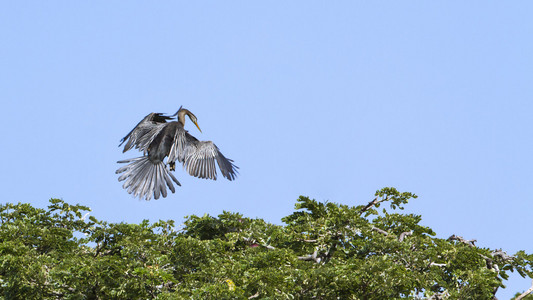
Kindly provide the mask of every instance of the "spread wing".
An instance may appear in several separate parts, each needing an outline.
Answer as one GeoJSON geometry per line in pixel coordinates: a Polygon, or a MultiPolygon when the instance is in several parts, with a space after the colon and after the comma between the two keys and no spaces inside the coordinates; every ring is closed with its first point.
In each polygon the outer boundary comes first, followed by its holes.
{"type": "Polygon", "coordinates": [[[165,126],[167,124],[166,121],[173,118],[166,116],[160,113],[150,113],[139,122],[121,141],[119,148],[124,142],[128,141],[124,147],[123,152],[126,152],[134,147],[142,151],[146,151],[150,144],[158,134],[165,126]]]}
{"type": "Polygon", "coordinates": [[[199,141],[182,128],[178,128],[175,134],[174,143],[169,155],[169,161],[177,161],[182,162],[184,167],[190,175],[200,178],[217,180],[217,172],[215,162],[216,161],[223,176],[229,180],[235,180],[238,167],[233,164],[233,160],[227,158],[222,154],[217,146],[212,141],[199,141]]]}

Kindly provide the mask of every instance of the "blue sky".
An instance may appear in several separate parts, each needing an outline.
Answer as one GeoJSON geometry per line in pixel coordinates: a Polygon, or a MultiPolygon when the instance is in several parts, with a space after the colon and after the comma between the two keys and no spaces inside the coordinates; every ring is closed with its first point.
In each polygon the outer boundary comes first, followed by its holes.
{"type": "MultiPolygon", "coordinates": [[[[433,228],[442,239],[454,234],[477,240],[480,246],[532,253],[531,226],[532,197],[528,190],[532,182],[532,112],[533,29],[532,2],[442,1],[338,1],[228,2],[168,1],[148,2],[90,1],[11,1],[0,4],[0,95],[3,113],[0,122],[3,137],[2,158],[4,202],[28,202],[44,208],[52,197],[91,207],[95,217],[114,222],[167,219],[182,220],[185,215],[234,211],[276,223],[291,212],[298,195],[352,205],[367,203],[378,188],[389,186],[419,194],[406,211],[423,215],[423,224],[433,228]],[[189,123],[185,126],[199,139],[212,141],[241,168],[237,181],[207,181],[190,177],[180,168],[175,174],[183,186],[164,200],[147,202],[134,199],[122,189],[115,173],[117,160],[139,156],[134,152],[121,153],[117,143],[149,112],[174,113],[182,104],[196,115],[203,134],[189,123]]],[[[530,281],[515,275],[498,296],[503,299],[528,288],[530,281]]]]}

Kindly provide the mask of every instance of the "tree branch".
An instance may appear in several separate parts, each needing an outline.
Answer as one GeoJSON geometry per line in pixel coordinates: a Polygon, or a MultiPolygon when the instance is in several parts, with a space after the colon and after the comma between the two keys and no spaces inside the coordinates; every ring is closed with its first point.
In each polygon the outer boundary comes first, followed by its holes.
{"type": "Polygon", "coordinates": [[[429,265],[429,267],[433,266],[444,267],[447,265],[444,263],[439,263],[431,262],[429,265]]]}
{"type": "Polygon", "coordinates": [[[468,240],[467,240],[460,236],[456,236],[455,234],[448,238],[449,242],[451,240],[455,240],[465,244],[469,246],[470,247],[475,247],[475,245],[474,243],[478,241],[474,239],[468,240]]]}
{"type": "Polygon", "coordinates": [[[532,281],[532,286],[526,291],[520,295],[516,298],[514,299],[516,300],[520,300],[525,297],[529,294],[533,292],[533,279],[532,281]]]}
{"type": "Polygon", "coordinates": [[[318,241],[316,240],[310,240],[304,239],[300,239],[300,241],[310,243],[315,243],[318,241]]]}
{"type": "Polygon", "coordinates": [[[410,236],[414,233],[411,231],[407,231],[409,232],[402,232],[399,237],[399,242],[402,242],[406,236],[410,236]]]}
{"type": "Polygon", "coordinates": [[[317,257],[318,252],[316,249],[313,253],[313,254],[305,256],[299,256],[298,258],[299,260],[310,261],[315,261],[313,262],[318,263],[322,260],[321,259],[320,257],[317,257]]]}
{"type": "Polygon", "coordinates": [[[388,236],[389,233],[384,230],[380,229],[376,227],[372,227],[372,230],[380,233],[386,236],[388,236]]]}
{"type": "Polygon", "coordinates": [[[486,265],[489,270],[494,269],[494,267],[495,265],[497,269],[498,267],[497,271],[499,271],[499,270],[498,266],[493,264],[493,260],[490,258],[484,255],[482,255],[480,254],[481,257],[485,259],[486,263],[486,265]]]}
{"type": "Polygon", "coordinates": [[[380,201],[378,197],[375,198],[371,201],[363,208],[359,211],[359,214],[361,214],[365,212],[371,208],[372,207],[379,203],[389,200],[391,198],[388,196],[384,198],[383,197],[380,201]]]}
{"type": "Polygon", "coordinates": [[[491,254],[493,257],[498,256],[504,260],[505,261],[511,260],[515,258],[514,257],[509,255],[501,249],[500,249],[492,252],[491,254]]]}

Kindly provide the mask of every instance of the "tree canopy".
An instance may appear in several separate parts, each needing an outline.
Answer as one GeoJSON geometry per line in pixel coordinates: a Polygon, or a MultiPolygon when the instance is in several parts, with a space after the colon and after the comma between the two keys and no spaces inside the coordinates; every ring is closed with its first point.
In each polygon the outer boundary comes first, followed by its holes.
{"type": "Polygon", "coordinates": [[[475,241],[454,235],[446,239],[436,237],[433,230],[420,224],[421,216],[399,212],[417,195],[385,187],[375,193],[375,198],[366,205],[350,206],[329,202],[323,203],[301,196],[297,201],[294,212],[282,219],[283,225],[272,224],[260,219],[247,218],[238,213],[224,212],[217,216],[188,216],[183,224],[177,227],[173,220],[150,223],[147,219],[139,224],[109,223],[88,215],[89,207],[69,204],[60,199],[51,199],[48,209],[36,208],[26,203],[0,205],[0,298],[9,299],[294,299],[493,299],[498,288],[503,287],[511,271],[517,271],[521,276],[533,278],[533,255],[520,251],[510,256],[502,250],[477,247],[475,241]]]}

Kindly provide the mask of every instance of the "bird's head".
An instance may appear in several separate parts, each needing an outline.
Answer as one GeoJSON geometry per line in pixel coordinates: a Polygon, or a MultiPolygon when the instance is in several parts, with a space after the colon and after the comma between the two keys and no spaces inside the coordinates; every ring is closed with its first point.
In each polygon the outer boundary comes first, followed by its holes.
{"type": "Polygon", "coordinates": [[[201,132],[202,132],[197,122],[197,118],[196,117],[193,113],[186,109],[181,106],[180,106],[179,110],[173,115],[171,116],[177,116],[178,121],[184,126],[185,124],[185,115],[187,115],[190,119],[196,126],[199,130],[201,132]]]}

